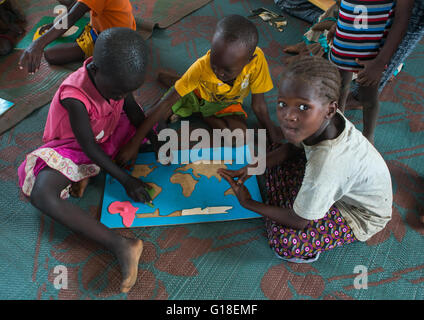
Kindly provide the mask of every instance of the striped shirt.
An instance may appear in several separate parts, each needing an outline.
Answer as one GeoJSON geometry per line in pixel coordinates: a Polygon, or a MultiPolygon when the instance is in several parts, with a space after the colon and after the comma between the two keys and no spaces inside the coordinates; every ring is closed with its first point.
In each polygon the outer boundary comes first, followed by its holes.
{"type": "Polygon", "coordinates": [[[396,0],[342,0],[340,7],[336,30],[331,51],[328,58],[341,69],[356,72],[363,68],[355,62],[355,59],[364,60],[370,60],[376,57],[384,43],[393,21],[396,0]]]}

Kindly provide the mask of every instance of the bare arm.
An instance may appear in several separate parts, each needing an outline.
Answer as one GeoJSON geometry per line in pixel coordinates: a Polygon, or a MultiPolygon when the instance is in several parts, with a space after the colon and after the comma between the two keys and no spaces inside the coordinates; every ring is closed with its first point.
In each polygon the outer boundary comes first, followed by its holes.
{"type": "Polygon", "coordinates": [[[86,5],[80,2],[76,2],[68,13],[54,24],[48,31],[39,38],[33,42],[31,44],[23,53],[20,59],[19,65],[22,70],[26,65],[28,73],[32,73],[36,72],[39,68],[44,48],[49,44],[61,36],[83,16],[87,12],[91,9],[86,5]],[[67,23],[64,28],[64,23],[67,19],[67,23]]]}
{"type": "Polygon", "coordinates": [[[123,147],[119,153],[116,158],[117,163],[121,166],[123,166],[130,161],[130,166],[133,165],[138,153],[139,148],[143,140],[148,134],[156,123],[163,118],[163,115],[168,113],[169,110],[181,97],[175,89],[173,88],[161,99],[152,107],[152,112],[150,112],[148,117],[145,118],[143,122],[140,123],[133,138],[123,147]]]}
{"type": "Polygon", "coordinates": [[[96,142],[92,131],[88,114],[86,109],[83,103],[75,99],[69,98],[61,101],[62,104],[68,112],[71,126],[74,134],[84,153],[96,164],[105,170],[122,184],[131,198],[136,201],[151,201],[151,198],[145,190],[146,185],[142,181],[131,176],[126,172],[117,166],[96,142]]]}
{"type": "Polygon", "coordinates": [[[242,184],[238,184],[233,178],[233,177],[227,174],[227,170],[220,169],[218,172],[231,186],[238,199],[240,204],[245,208],[249,210],[253,211],[265,217],[267,217],[280,224],[294,229],[304,229],[310,221],[302,218],[295,213],[293,209],[283,208],[275,206],[267,205],[263,203],[253,200],[247,188],[242,184]]]}
{"type": "Polygon", "coordinates": [[[250,199],[241,205],[249,210],[253,211],[261,215],[271,219],[279,224],[295,229],[300,230],[304,229],[310,221],[303,218],[299,216],[295,213],[293,209],[284,208],[275,206],[267,205],[263,203],[257,201],[250,199]]]}
{"type": "Polygon", "coordinates": [[[254,112],[262,128],[266,128],[271,138],[272,142],[276,142],[280,141],[283,137],[280,129],[270,118],[267,105],[263,93],[258,94],[252,94],[252,100],[251,105],[254,112]]]}
{"type": "Polygon", "coordinates": [[[364,66],[364,69],[359,72],[357,82],[364,86],[376,86],[379,82],[386,66],[390,61],[395,51],[405,35],[408,25],[414,0],[404,0],[396,2],[395,15],[393,24],[389,32],[384,45],[375,59],[368,61],[361,61],[357,58],[357,63],[364,66]]]}
{"type": "Polygon", "coordinates": [[[415,0],[403,0],[397,2],[395,10],[395,15],[393,24],[389,32],[386,40],[384,45],[376,59],[382,64],[386,65],[390,62],[391,58],[402,40],[407,30],[410,17],[414,1],[415,0]]]}

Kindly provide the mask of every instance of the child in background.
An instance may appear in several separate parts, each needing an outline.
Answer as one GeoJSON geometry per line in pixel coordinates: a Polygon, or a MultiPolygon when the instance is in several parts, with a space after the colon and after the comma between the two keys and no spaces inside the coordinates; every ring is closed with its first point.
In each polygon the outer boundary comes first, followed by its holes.
{"type": "Polygon", "coordinates": [[[19,183],[24,194],[30,197],[31,203],[42,212],[76,232],[104,246],[115,254],[121,266],[122,276],[121,291],[126,292],[133,286],[137,278],[138,263],[143,247],[142,240],[125,238],[112,231],[71,202],[64,200],[70,192],[82,194],[80,182],[85,186],[88,178],[97,175],[102,168],[122,184],[130,198],[137,202],[152,201],[146,190],[147,185],[140,180],[133,177],[116,165],[113,160],[121,147],[130,140],[136,131],[135,127],[150,126],[146,132],[150,131],[154,123],[145,117],[131,92],[140,87],[144,81],[147,62],[147,48],[141,36],[133,30],[126,28],[111,28],[102,32],[97,40],[93,56],[86,60],[83,66],[64,80],[55,95],[50,106],[43,138],[44,145],[27,155],[26,159],[18,169],[19,183]],[[130,55],[132,59],[122,59],[130,55]]]}
{"type": "MultiPolygon", "coordinates": [[[[418,43],[420,42],[424,35],[424,0],[415,0],[409,20],[406,33],[398,47],[393,55],[387,68],[384,72],[380,80],[378,91],[380,94],[387,83],[395,77],[399,67],[402,67],[402,65],[408,57],[415,49],[418,43]]],[[[347,101],[347,107],[352,106],[356,107],[356,106],[360,105],[357,100],[358,94],[357,82],[355,82],[349,95],[347,101]]]]}
{"type": "Polygon", "coordinates": [[[19,62],[20,68],[26,67],[29,73],[35,73],[39,68],[43,51],[46,61],[51,64],[60,65],[77,61],[81,61],[93,55],[94,44],[98,35],[106,29],[114,27],[123,27],[135,30],[136,26],[131,4],[129,0],[80,0],[76,1],[70,0],[59,0],[59,3],[69,6],[70,10],[46,32],[32,43],[23,53],[19,62]],[[74,25],[86,12],[90,12],[91,22],[86,27],[75,43],[60,44],[44,51],[44,48],[50,43],[60,37],[74,25]]]}
{"type": "Polygon", "coordinates": [[[13,0],[0,0],[0,56],[6,55],[11,53],[17,40],[20,35],[24,33],[24,25],[26,21],[24,15],[20,11],[20,9],[13,0]]]}
{"type": "Polygon", "coordinates": [[[248,127],[246,121],[247,115],[242,106],[243,101],[251,92],[252,96],[251,106],[259,121],[260,126],[267,129],[274,143],[281,139],[280,130],[270,119],[264,97],[264,93],[272,89],[273,85],[264,54],[258,46],[258,33],[254,24],[244,17],[237,15],[231,15],[220,20],[217,25],[212,39],[211,48],[205,55],[194,62],[181,78],[164,73],[158,75],[161,81],[170,87],[175,84],[171,91],[175,93],[176,102],[166,115],[166,119],[172,115],[172,110],[177,116],[186,117],[195,112],[200,112],[205,122],[213,129],[227,129],[234,130],[239,128],[244,130],[248,127]]]}
{"type": "Polygon", "coordinates": [[[352,0],[341,0],[338,21],[329,32],[327,38],[330,42],[334,33],[333,45],[329,57],[332,62],[337,65],[342,76],[342,86],[339,104],[340,111],[344,112],[347,97],[352,79],[353,72],[358,73],[356,81],[359,85],[358,92],[358,99],[363,107],[363,134],[374,144],[374,133],[379,112],[378,85],[385,69],[406,31],[410,14],[414,0],[405,0],[401,2],[393,0],[360,1],[352,0]]]}
{"type": "Polygon", "coordinates": [[[267,204],[257,202],[253,200],[243,182],[248,178],[247,167],[234,171],[220,169],[219,174],[229,182],[242,206],[264,216],[270,245],[277,256],[292,262],[314,262],[322,252],[355,241],[365,241],[384,228],[392,214],[392,189],[390,173],[384,160],[374,147],[337,108],[341,79],[336,67],[324,58],[303,56],[285,70],[280,83],[277,110],[277,117],[284,135],[288,142],[267,154],[267,169],[265,173],[267,181],[267,204]]]}

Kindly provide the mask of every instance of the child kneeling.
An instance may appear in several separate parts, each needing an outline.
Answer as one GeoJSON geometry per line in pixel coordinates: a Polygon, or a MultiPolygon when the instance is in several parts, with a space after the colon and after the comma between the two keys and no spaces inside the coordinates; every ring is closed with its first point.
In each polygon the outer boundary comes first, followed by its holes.
{"type": "Polygon", "coordinates": [[[252,200],[243,183],[249,176],[246,167],[236,171],[220,170],[220,174],[230,183],[242,206],[264,216],[270,246],[279,257],[296,263],[316,261],[321,252],[355,241],[365,241],[384,228],[391,218],[392,212],[392,187],[390,174],[384,159],[374,147],[337,108],[341,81],[337,68],[324,58],[305,56],[290,65],[282,77],[279,87],[277,114],[281,129],[288,143],[267,154],[267,169],[266,173],[268,200],[266,204],[252,200]]]}

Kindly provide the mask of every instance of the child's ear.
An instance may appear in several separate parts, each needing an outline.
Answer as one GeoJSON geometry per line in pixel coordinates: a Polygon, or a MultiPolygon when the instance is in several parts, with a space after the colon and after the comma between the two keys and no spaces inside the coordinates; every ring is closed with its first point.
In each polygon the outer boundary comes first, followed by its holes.
{"type": "Polygon", "coordinates": [[[249,60],[249,64],[257,55],[255,54],[251,56],[249,60]]]}
{"type": "Polygon", "coordinates": [[[337,112],[338,106],[338,102],[334,101],[329,103],[326,117],[327,119],[331,119],[337,112]]]}
{"type": "Polygon", "coordinates": [[[90,62],[88,65],[88,67],[94,74],[98,71],[98,67],[96,66],[94,62],[90,62]]]}

